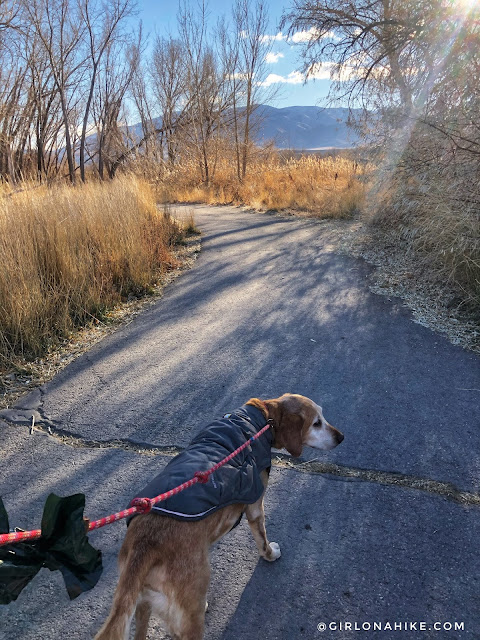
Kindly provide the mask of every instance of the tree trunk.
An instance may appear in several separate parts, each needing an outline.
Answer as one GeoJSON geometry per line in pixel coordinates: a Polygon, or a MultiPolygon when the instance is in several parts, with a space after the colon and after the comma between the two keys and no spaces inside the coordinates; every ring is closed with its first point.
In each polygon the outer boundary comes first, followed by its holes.
{"type": "Polygon", "coordinates": [[[65,147],[67,158],[68,167],[70,180],[73,185],[75,184],[75,164],[74,159],[69,128],[67,107],[64,92],[62,87],[60,93],[62,112],[64,122],[65,134],[65,147]]]}
{"type": "Polygon", "coordinates": [[[91,104],[93,97],[94,90],[97,70],[97,63],[94,63],[93,65],[91,82],[90,83],[89,93],[86,106],[82,125],[82,129],[80,143],[80,155],[79,159],[80,163],[80,170],[81,178],[82,182],[85,182],[85,156],[86,134],[87,127],[91,104]]]}

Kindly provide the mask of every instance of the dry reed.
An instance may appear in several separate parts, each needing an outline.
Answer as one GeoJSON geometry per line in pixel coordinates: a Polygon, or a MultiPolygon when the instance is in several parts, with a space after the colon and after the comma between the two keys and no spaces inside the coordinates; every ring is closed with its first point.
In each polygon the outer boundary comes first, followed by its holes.
{"type": "Polygon", "coordinates": [[[400,240],[407,251],[413,252],[419,264],[431,278],[444,280],[457,289],[461,301],[471,310],[480,310],[480,192],[477,178],[468,167],[460,171],[438,165],[422,167],[415,176],[399,170],[383,177],[373,194],[370,208],[373,213],[372,221],[386,229],[400,240]]]}
{"type": "Polygon", "coordinates": [[[361,209],[365,195],[365,167],[350,159],[339,157],[335,158],[329,157],[323,158],[312,155],[284,158],[278,152],[261,161],[252,162],[249,166],[247,176],[243,182],[239,182],[236,176],[234,163],[223,158],[217,161],[214,176],[209,185],[203,184],[199,178],[195,163],[185,162],[164,175],[158,183],[158,192],[165,201],[188,202],[205,202],[211,204],[242,204],[261,210],[300,210],[319,217],[348,218],[361,209]]]}
{"type": "Polygon", "coordinates": [[[152,190],[148,185],[131,176],[125,176],[110,183],[92,183],[75,188],[64,186],[30,189],[0,199],[0,357],[0,367],[15,353],[30,356],[41,354],[59,337],[67,335],[74,327],[100,317],[116,303],[131,294],[147,293],[162,271],[176,265],[170,249],[180,231],[170,217],[158,211],[152,190]]]}

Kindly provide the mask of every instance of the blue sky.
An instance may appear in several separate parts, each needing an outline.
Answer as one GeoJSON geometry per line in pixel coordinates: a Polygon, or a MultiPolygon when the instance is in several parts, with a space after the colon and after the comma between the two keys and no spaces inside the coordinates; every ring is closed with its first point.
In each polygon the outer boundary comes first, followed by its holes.
{"type": "MultiPolygon", "coordinates": [[[[301,66],[299,44],[308,34],[296,33],[293,39],[287,40],[283,34],[279,33],[278,25],[284,6],[272,1],[270,5],[270,22],[268,32],[264,35],[272,37],[272,54],[267,61],[268,71],[268,83],[277,90],[274,99],[269,101],[272,106],[281,107],[300,105],[316,105],[325,106],[324,99],[329,89],[329,80],[323,78],[309,81],[305,86],[300,70],[301,66]]],[[[143,23],[145,32],[153,35],[157,32],[161,35],[176,34],[176,17],[178,5],[178,0],[138,0],[139,16],[143,23]]],[[[213,26],[221,14],[231,15],[232,0],[209,0],[208,7],[210,20],[213,26]]],[[[326,75],[320,72],[320,76],[326,75]]]]}

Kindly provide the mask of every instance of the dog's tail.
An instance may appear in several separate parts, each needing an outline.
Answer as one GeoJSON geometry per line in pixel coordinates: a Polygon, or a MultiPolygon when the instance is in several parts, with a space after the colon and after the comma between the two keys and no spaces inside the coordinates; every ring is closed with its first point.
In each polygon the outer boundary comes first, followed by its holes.
{"type": "Polygon", "coordinates": [[[119,561],[120,569],[120,577],[109,616],[96,636],[94,640],[124,640],[128,637],[131,623],[143,584],[151,567],[148,560],[148,551],[144,548],[131,549],[127,552],[125,560],[121,556],[119,561]]]}

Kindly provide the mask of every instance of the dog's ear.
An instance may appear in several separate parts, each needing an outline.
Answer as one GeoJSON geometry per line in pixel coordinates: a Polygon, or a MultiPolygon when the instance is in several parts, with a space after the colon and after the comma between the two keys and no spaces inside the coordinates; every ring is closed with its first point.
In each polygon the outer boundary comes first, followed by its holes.
{"type": "Polygon", "coordinates": [[[284,413],[283,419],[280,424],[278,429],[279,433],[278,436],[282,443],[282,448],[284,448],[294,457],[298,457],[301,455],[303,447],[303,433],[304,419],[299,415],[284,413]]]}
{"type": "Polygon", "coordinates": [[[292,456],[297,457],[301,455],[303,447],[303,440],[305,425],[305,421],[298,409],[300,409],[292,400],[282,397],[276,400],[267,400],[266,403],[269,413],[269,417],[273,419],[273,424],[275,435],[273,446],[279,449],[285,448],[292,456]]]}

